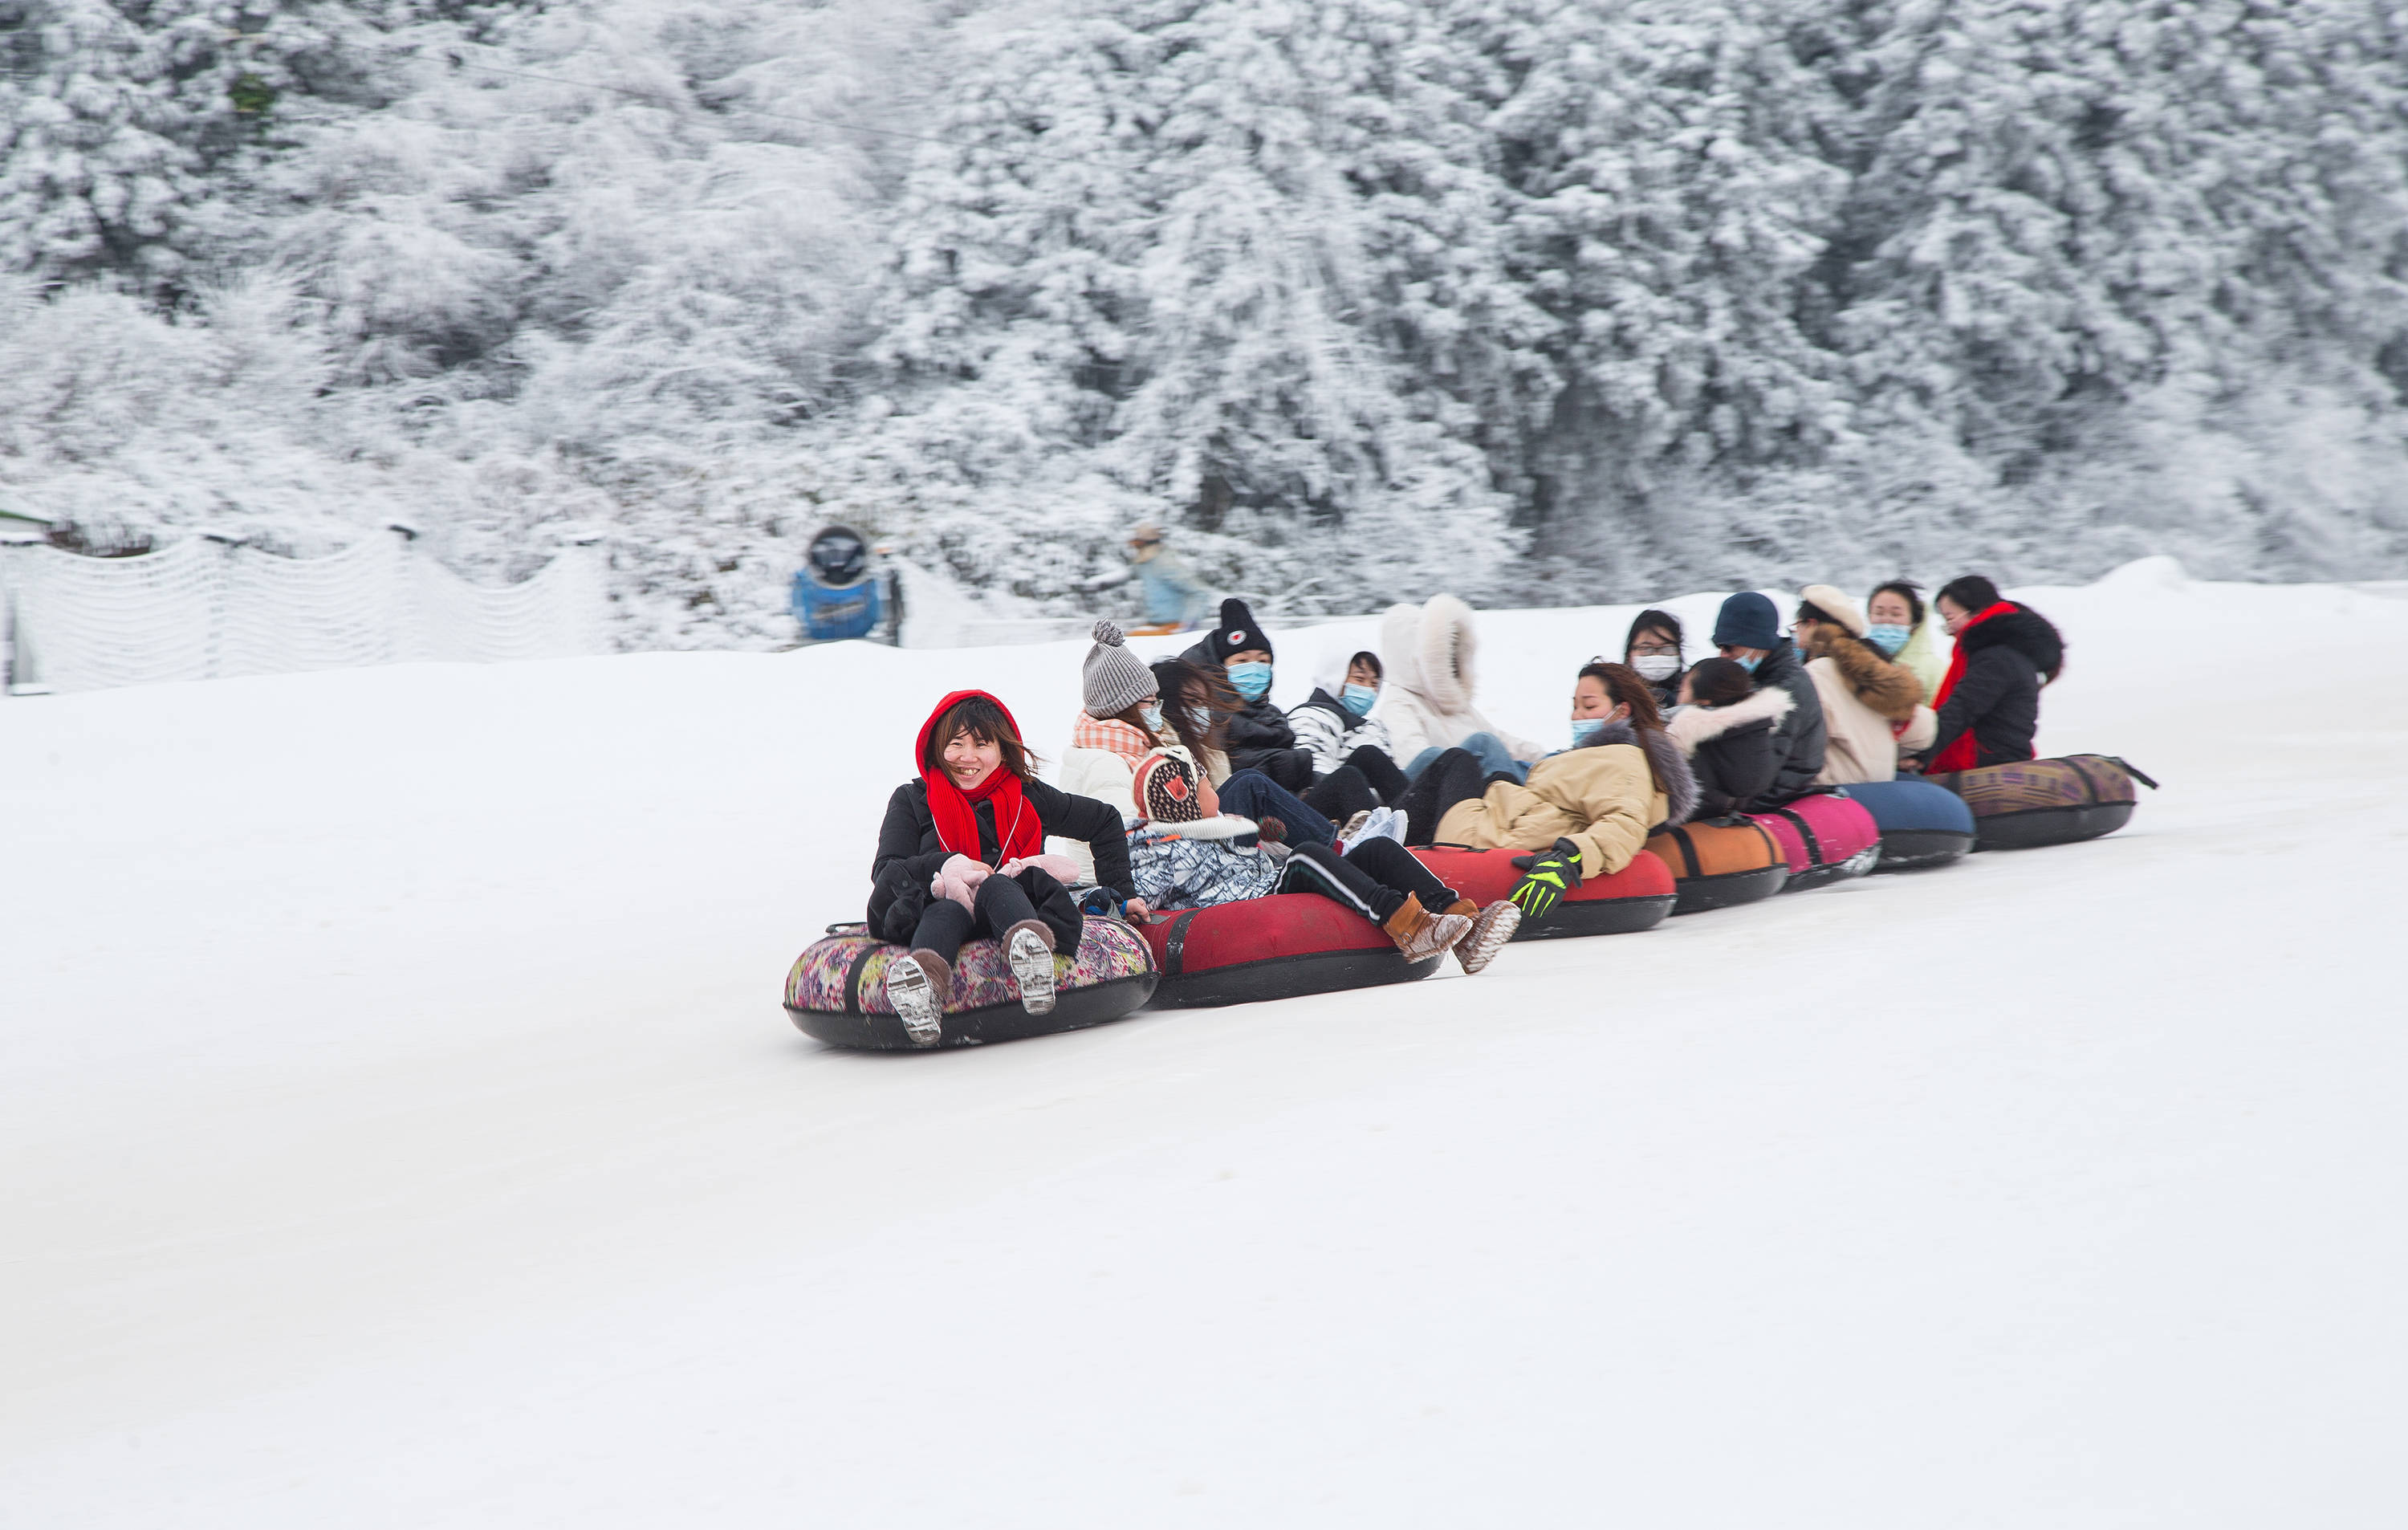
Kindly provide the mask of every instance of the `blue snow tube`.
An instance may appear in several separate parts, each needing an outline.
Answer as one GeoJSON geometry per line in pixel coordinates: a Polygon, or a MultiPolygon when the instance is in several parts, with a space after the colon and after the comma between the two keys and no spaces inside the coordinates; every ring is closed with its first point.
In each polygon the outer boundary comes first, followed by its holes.
{"type": "Polygon", "coordinates": [[[1909,778],[1886,781],[1848,784],[1845,794],[1870,812],[1880,834],[1881,854],[1874,870],[1884,872],[1944,865],[1972,850],[1976,834],[1973,815],[1962,798],[1933,781],[1909,778]]]}

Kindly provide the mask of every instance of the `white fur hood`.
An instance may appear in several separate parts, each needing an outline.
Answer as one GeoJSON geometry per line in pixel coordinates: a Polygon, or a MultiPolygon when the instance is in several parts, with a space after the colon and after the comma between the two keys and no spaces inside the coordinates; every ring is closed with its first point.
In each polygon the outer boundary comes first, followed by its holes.
{"type": "Polygon", "coordinates": [[[1439,593],[1419,608],[1402,604],[1390,607],[1383,617],[1380,655],[1386,669],[1384,683],[1411,693],[1441,713],[1458,713],[1469,708],[1476,691],[1476,634],[1471,608],[1455,596],[1439,593]]]}
{"type": "Polygon", "coordinates": [[[1779,685],[1769,685],[1738,703],[1723,708],[1690,706],[1680,708],[1667,721],[1666,731],[1685,755],[1693,755],[1699,745],[1737,729],[1763,721],[1778,724],[1796,706],[1792,696],[1779,685]]]}

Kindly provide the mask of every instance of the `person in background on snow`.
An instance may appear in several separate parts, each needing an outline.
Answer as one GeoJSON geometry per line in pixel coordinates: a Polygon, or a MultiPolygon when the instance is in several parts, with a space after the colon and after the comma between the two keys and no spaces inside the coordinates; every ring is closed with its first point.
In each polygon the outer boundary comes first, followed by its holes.
{"type": "Polygon", "coordinates": [[[1786,691],[1776,687],[1759,689],[1742,665],[1718,657],[1704,660],[1684,674],[1680,705],[1666,723],[1667,734],[1688,760],[1698,788],[1696,817],[1712,820],[1754,809],[1758,797],[1770,790],[1782,756],[1774,742],[1774,729],[1795,706],[1786,691]]]}
{"type": "Polygon", "coordinates": [[[1527,920],[1543,918],[1567,888],[1579,886],[1584,879],[1622,871],[1656,829],[1684,822],[1696,806],[1696,786],[1686,762],[1668,736],[1647,683],[1625,665],[1592,661],[1578,673],[1572,702],[1572,748],[1537,760],[1522,783],[1499,774],[1476,786],[1464,772],[1469,753],[1451,751],[1414,782],[1404,802],[1412,824],[1408,840],[1525,850],[1526,874],[1512,896],[1527,920]]]}
{"type": "Polygon", "coordinates": [[[1793,708],[1776,725],[1771,739],[1780,757],[1772,784],[1756,797],[1760,808],[1778,808],[1812,792],[1826,764],[1827,727],[1817,692],[1793,643],[1780,634],[1777,611],[1770,599],[1758,592],[1745,591],[1728,596],[1720,608],[1713,637],[1721,656],[1742,665],[1760,687],[1778,687],[1788,693],[1793,708]]]}
{"type": "Polygon", "coordinates": [[[1140,578],[1147,628],[1155,634],[1185,631],[1198,621],[1209,605],[1209,598],[1197,585],[1183,562],[1167,548],[1165,530],[1150,520],[1136,527],[1128,541],[1128,555],[1140,578]]]}
{"type": "Polygon", "coordinates": [[[1485,774],[1503,774],[1518,780],[1546,751],[1545,746],[1512,734],[1490,722],[1475,706],[1477,641],[1471,608],[1452,595],[1439,594],[1420,608],[1399,604],[1383,613],[1380,651],[1388,670],[1374,717],[1385,725],[1392,740],[1391,755],[1413,779],[1448,749],[1461,748],[1480,758],[1485,774]]]}
{"type": "Polygon", "coordinates": [[[1141,917],[1145,907],[1133,899],[1125,826],[1117,809],[1090,798],[1071,794],[1036,779],[1016,722],[999,701],[983,691],[959,691],[944,696],[920,730],[914,756],[919,774],[890,796],[874,859],[867,923],[874,937],[910,947],[910,959],[889,965],[884,992],[915,1040],[935,1038],[952,991],[953,965],[963,941],[981,935],[999,939],[1025,1008],[1035,1015],[1054,1008],[1056,951],[1077,951],[1083,916],[1066,888],[1074,869],[1042,849],[1049,835],[1086,841],[1100,884],[1141,917]]]}
{"type": "Polygon", "coordinates": [[[1277,847],[1248,843],[1253,825],[1241,818],[1205,818],[1193,766],[1168,752],[1146,760],[1139,774],[1138,790],[1145,824],[1131,836],[1133,879],[1155,908],[1205,907],[1283,892],[1312,892],[1342,904],[1382,927],[1409,963],[1454,951],[1468,975],[1483,970],[1518,928],[1522,913],[1512,903],[1501,900],[1483,909],[1452,891],[1394,838],[1368,836],[1342,851],[1321,844],[1295,844],[1284,858],[1276,857],[1277,847]]]}
{"type": "Polygon", "coordinates": [[[1890,660],[1867,639],[1867,622],[1837,588],[1817,583],[1804,588],[1791,625],[1823,708],[1827,731],[1826,765],[1817,779],[1819,784],[1839,785],[1895,779],[1901,745],[1913,751],[1928,748],[1933,739],[1934,713],[1920,704],[1924,690],[1910,669],[1890,660]]]}
{"type": "Polygon", "coordinates": [[[1627,636],[1625,663],[1649,684],[1660,711],[1667,711],[1677,703],[1681,677],[1684,671],[1684,631],[1679,620],[1669,612],[1652,608],[1641,611],[1634,619],[1627,636]]]}
{"type": "Polygon", "coordinates": [[[1191,664],[1218,668],[1241,705],[1224,721],[1225,748],[1235,770],[1257,769],[1288,793],[1301,793],[1311,784],[1314,772],[1311,755],[1299,748],[1288,718],[1268,700],[1273,673],[1273,651],[1269,637],[1256,624],[1244,602],[1233,597],[1222,602],[1219,625],[1180,656],[1191,664]]]}
{"type": "Polygon", "coordinates": [[[1384,724],[1368,716],[1378,696],[1383,671],[1378,656],[1368,651],[1340,651],[1326,661],[1309,699],[1287,713],[1298,745],[1311,758],[1314,770],[1313,784],[1303,795],[1306,801],[1334,822],[1345,823],[1355,814],[1394,803],[1407,787],[1406,778],[1395,761],[1384,724]]]}
{"type": "Polygon", "coordinates": [[[1226,750],[1227,723],[1242,704],[1226,683],[1218,665],[1198,665],[1180,657],[1157,660],[1152,667],[1160,690],[1166,719],[1202,768],[1205,778],[1220,797],[1221,810],[1258,821],[1267,837],[1296,843],[1334,843],[1337,828],[1320,812],[1256,769],[1233,769],[1226,750]]]}
{"type": "Polygon", "coordinates": [[[2033,758],[2041,690],[2060,675],[2065,655],[2062,636],[2049,622],[2021,604],[2004,600],[1989,579],[1969,574],[1942,586],[1934,605],[1956,646],[1938,695],[1936,736],[1925,767],[1928,772],[1951,772],[2033,758]]]}
{"type": "Polygon", "coordinates": [[[1869,622],[1866,638],[1893,661],[1907,667],[1920,681],[1926,701],[1936,696],[1950,660],[1935,635],[1917,585],[1899,579],[1877,585],[1868,599],[1867,611],[1869,622]]]}

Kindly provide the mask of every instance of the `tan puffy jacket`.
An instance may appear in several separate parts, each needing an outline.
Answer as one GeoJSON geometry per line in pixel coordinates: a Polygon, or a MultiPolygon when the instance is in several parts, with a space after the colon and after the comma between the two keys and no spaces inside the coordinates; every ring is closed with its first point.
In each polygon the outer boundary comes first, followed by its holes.
{"type": "Polygon", "coordinates": [[[1824,712],[1828,736],[1825,767],[1816,778],[1818,784],[1842,785],[1891,779],[1895,776],[1900,739],[1892,730],[1893,722],[1907,722],[1906,746],[1914,749],[1928,743],[1934,732],[1933,713],[1923,705],[1923,684],[1907,665],[1882,659],[1874,650],[1824,624],[1815,631],[1806,647],[1807,673],[1813,682],[1824,712]]]}
{"type": "Polygon", "coordinates": [[[1622,871],[1644,845],[1652,827],[1668,817],[1667,798],[1655,785],[1644,751],[1634,744],[1611,744],[1569,750],[1535,763],[1525,786],[1497,780],[1481,799],[1459,803],[1443,816],[1434,837],[1440,842],[1532,851],[1550,850],[1558,838],[1568,838],[1580,848],[1584,878],[1622,871]]]}

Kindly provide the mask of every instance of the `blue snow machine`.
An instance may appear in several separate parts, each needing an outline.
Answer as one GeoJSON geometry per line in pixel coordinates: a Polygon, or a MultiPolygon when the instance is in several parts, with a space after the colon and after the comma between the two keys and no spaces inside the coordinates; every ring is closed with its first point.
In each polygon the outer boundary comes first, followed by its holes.
{"type": "Polygon", "coordinates": [[[872,565],[869,546],[860,533],[840,524],[824,528],[810,542],[803,568],[795,573],[789,603],[807,643],[867,637],[893,643],[901,613],[890,575],[872,565]]]}

